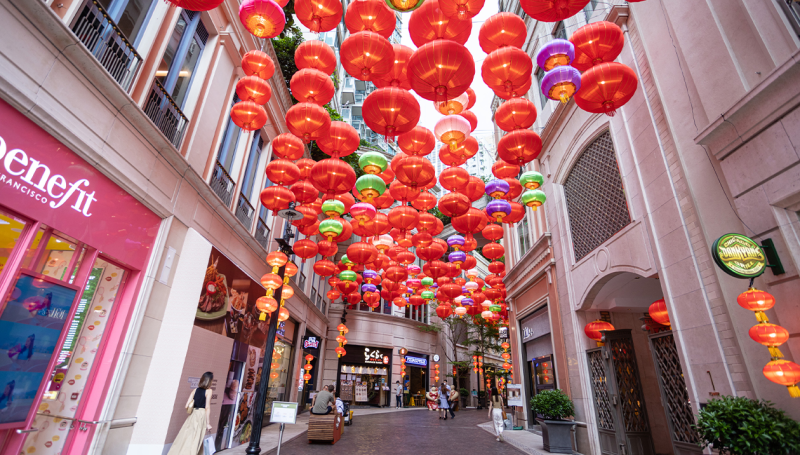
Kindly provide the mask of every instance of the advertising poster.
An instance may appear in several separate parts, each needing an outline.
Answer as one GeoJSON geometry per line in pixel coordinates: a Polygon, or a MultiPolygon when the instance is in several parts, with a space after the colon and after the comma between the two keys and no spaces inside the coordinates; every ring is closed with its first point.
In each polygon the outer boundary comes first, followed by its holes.
{"type": "Polygon", "coordinates": [[[369,400],[368,395],[368,388],[367,384],[355,384],[355,402],[365,402],[369,400]]]}
{"type": "Polygon", "coordinates": [[[7,301],[0,318],[0,424],[21,422],[25,420],[35,399],[39,386],[45,375],[51,373],[46,369],[55,350],[61,331],[65,325],[77,293],[77,289],[57,284],[30,272],[22,271],[7,301]]]}
{"type": "Polygon", "coordinates": [[[507,384],[507,397],[508,406],[524,406],[521,390],[522,386],[521,384],[507,384]]]}

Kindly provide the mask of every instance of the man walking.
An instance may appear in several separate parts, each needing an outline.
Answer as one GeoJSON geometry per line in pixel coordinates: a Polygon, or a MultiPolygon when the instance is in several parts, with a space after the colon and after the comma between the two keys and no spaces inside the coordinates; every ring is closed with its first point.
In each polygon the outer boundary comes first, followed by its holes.
{"type": "Polygon", "coordinates": [[[447,381],[443,381],[445,382],[442,382],[442,393],[446,398],[447,396],[448,408],[449,412],[451,416],[451,418],[455,418],[455,415],[453,409],[453,404],[450,397],[451,395],[451,389],[449,385],[448,386],[447,381]]]}
{"type": "Polygon", "coordinates": [[[400,380],[396,381],[396,391],[395,389],[396,397],[396,409],[399,409],[403,407],[403,385],[398,381],[400,380]]]}

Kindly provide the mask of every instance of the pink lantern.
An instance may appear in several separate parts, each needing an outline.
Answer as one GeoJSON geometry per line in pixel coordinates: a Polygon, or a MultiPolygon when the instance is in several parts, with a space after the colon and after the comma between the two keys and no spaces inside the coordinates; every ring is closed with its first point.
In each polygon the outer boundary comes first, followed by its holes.
{"type": "Polygon", "coordinates": [[[239,11],[240,20],[244,26],[250,33],[259,38],[271,39],[279,35],[285,27],[286,19],[284,11],[278,4],[271,0],[244,0],[240,6],[239,11]]]}
{"type": "Polygon", "coordinates": [[[352,205],[349,212],[352,217],[357,220],[359,225],[362,226],[368,221],[372,220],[376,214],[376,209],[372,204],[361,202],[352,205]]]}
{"type": "Polygon", "coordinates": [[[449,145],[450,150],[456,151],[460,145],[470,134],[471,126],[468,120],[458,115],[449,115],[440,119],[434,127],[434,134],[440,141],[449,145]]]}

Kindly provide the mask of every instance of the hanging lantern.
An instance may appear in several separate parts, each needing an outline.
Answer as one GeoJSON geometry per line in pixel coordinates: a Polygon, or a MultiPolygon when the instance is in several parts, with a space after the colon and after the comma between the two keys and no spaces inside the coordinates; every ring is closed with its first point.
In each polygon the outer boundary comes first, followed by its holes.
{"type": "Polygon", "coordinates": [[[449,167],[442,171],[439,177],[439,182],[442,187],[452,192],[454,192],[463,187],[469,182],[469,173],[466,169],[459,167],[449,167]]]}
{"type": "Polygon", "coordinates": [[[480,29],[478,38],[481,49],[488,54],[500,48],[508,46],[520,48],[524,45],[527,34],[527,28],[523,19],[513,13],[507,12],[503,12],[490,16],[484,23],[480,29]]]}
{"type": "Polygon", "coordinates": [[[796,387],[800,380],[800,365],[786,360],[772,360],[764,367],[763,372],[766,378],[773,382],[787,387],[791,397],[796,398],[800,397],[800,388],[796,387]]]}
{"type": "Polygon", "coordinates": [[[505,135],[497,144],[497,151],[499,158],[510,163],[517,164],[521,166],[537,158],[542,150],[542,141],[538,134],[530,130],[516,130],[505,135]]]}
{"type": "Polygon", "coordinates": [[[318,253],[318,247],[316,243],[309,239],[303,239],[296,241],[292,247],[294,254],[303,259],[304,261],[311,258],[315,257],[318,253]]]}
{"type": "Polygon", "coordinates": [[[323,106],[330,102],[335,92],[334,84],[330,77],[321,71],[314,69],[307,68],[298,71],[292,76],[290,84],[292,94],[299,102],[307,102],[323,106]]]}
{"type": "Polygon", "coordinates": [[[558,22],[573,16],[584,9],[590,0],[521,0],[520,5],[525,12],[535,20],[545,22],[558,22]]]}
{"type": "Polygon", "coordinates": [[[449,145],[449,149],[453,151],[457,150],[460,143],[464,141],[469,136],[470,130],[470,126],[468,121],[462,117],[453,115],[449,115],[442,118],[437,122],[434,131],[435,136],[442,142],[449,145]]]}
{"type": "Polygon", "coordinates": [[[485,190],[485,184],[482,179],[475,176],[470,176],[470,180],[466,187],[461,192],[468,197],[470,201],[474,202],[484,196],[485,190]]]}
{"type": "MultiPolygon", "coordinates": [[[[419,219],[419,213],[414,208],[407,206],[398,206],[389,211],[388,217],[390,224],[394,227],[402,231],[409,231],[415,228],[419,219]]],[[[397,282],[402,280],[393,280],[397,282]]]]}
{"type": "Polygon", "coordinates": [[[598,21],[580,28],[570,37],[570,41],[574,46],[574,58],[571,65],[580,71],[586,71],[595,65],[607,62],[613,62],[621,53],[624,43],[624,36],[620,27],[610,21],[598,21]]]}
{"type": "Polygon", "coordinates": [[[337,121],[332,121],[328,133],[316,139],[317,146],[325,153],[333,158],[340,158],[351,154],[357,150],[360,145],[360,138],[355,128],[345,122],[337,121]]]}
{"type": "MultiPolygon", "coordinates": [[[[393,64],[389,72],[379,78],[372,80],[373,84],[379,88],[390,87],[399,88],[405,90],[412,90],[408,80],[408,63],[414,51],[409,47],[399,44],[392,44],[394,55],[394,59],[393,64]]],[[[374,0],[365,0],[368,2],[374,2],[374,0]]]]}
{"type": "Polygon", "coordinates": [[[273,214],[277,215],[277,212],[288,208],[291,202],[295,202],[294,194],[288,189],[281,186],[276,185],[266,188],[261,191],[260,198],[262,205],[269,210],[273,210],[273,214]]]}
{"type": "Polygon", "coordinates": [[[485,0],[439,0],[439,4],[441,9],[446,16],[455,17],[464,20],[475,17],[481,10],[484,6],[485,0]]]}
{"type": "Polygon", "coordinates": [[[496,179],[491,181],[486,184],[485,189],[486,194],[492,198],[502,198],[510,191],[510,187],[509,183],[504,180],[500,179],[496,179]]]}
{"type": "MultiPolygon", "coordinates": [[[[534,103],[529,100],[521,98],[515,98],[502,103],[495,113],[495,122],[500,129],[504,131],[509,132],[519,129],[525,129],[529,128],[535,123],[537,116],[537,110],[534,103]]],[[[517,174],[508,176],[515,177],[517,174]]]]}
{"type": "Polygon", "coordinates": [[[273,152],[277,157],[293,161],[297,160],[303,156],[305,149],[301,139],[294,135],[289,133],[284,133],[275,137],[272,142],[272,146],[273,152]]]}
{"type": "Polygon", "coordinates": [[[489,224],[482,232],[482,236],[487,239],[491,241],[500,240],[503,236],[503,230],[501,226],[494,224],[489,224]]]}
{"type": "Polygon", "coordinates": [[[544,182],[544,178],[542,174],[538,172],[534,171],[527,171],[520,176],[520,182],[525,188],[530,189],[537,189],[542,186],[544,182]]]}
{"type": "Polygon", "coordinates": [[[330,128],[331,122],[330,116],[324,108],[318,105],[310,103],[298,103],[287,110],[286,119],[286,123],[290,132],[300,138],[306,143],[318,139],[327,135],[330,128]]]}
{"type": "Polygon", "coordinates": [[[423,191],[412,203],[413,207],[422,212],[426,212],[436,206],[437,202],[437,198],[432,194],[427,191],[423,191]]]}
{"type": "Polygon", "coordinates": [[[311,183],[321,192],[326,194],[329,197],[349,192],[355,183],[356,179],[355,171],[345,162],[339,159],[329,158],[318,162],[312,170],[310,178],[311,183]]]}
{"type": "Polygon", "coordinates": [[[332,48],[323,41],[319,40],[309,40],[301,43],[297,48],[294,55],[295,64],[298,70],[307,69],[316,69],[326,74],[330,75],[335,71],[337,63],[336,55],[332,48]]]}
{"type": "Polygon", "coordinates": [[[236,83],[236,92],[240,99],[244,101],[251,101],[258,105],[265,105],[269,100],[272,93],[268,82],[261,78],[253,75],[242,78],[236,83]]]}
{"type": "Polygon", "coordinates": [[[340,48],[340,58],[342,66],[354,78],[364,81],[369,81],[381,78],[391,70],[394,63],[394,51],[391,44],[387,39],[376,33],[367,31],[363,31],[354,34],[345,39],[340,48]]]}
{"type": "Polygon", "coordinates": [[[230,115],[232,121],[241,128],[246,131],[253,131],[261,129],[267,123],[267,114],[263,107],[251,101],[239,101],[231,108],[230,115]]]}
{"type": "Polygon", "coordinates": [[[431,161],[425,158],[417,156],[406,156],[398,165],[396,171],[396,176],[397,180],[407,186],[414,188],[423,187],[435,180],[435,169],[431,161]]]}
{"type": "Polygon", "coordinates": [[[486,225],[488,221],[484,212],[478,209],[471,207],[465,214],[451,219],[451,224],[455,230],[467,236],[467,238],[472,238],[472,234],[481,231],[486,225]]]}
{"type": "Polygon", "coordinates": [[[638,84],[637,76],[631,68],[621,63],[612,62],[595,65],[584,73],[581,78],[581,91],[575,94],[575,101],[579,108],[591,113],[604,113],[612,117],[616,110],[628,102],[636,91],[638,84]]]}
{"type": "Polygon", "coordinates": [[[265,172],[268,179],[272,182],[278,185],[287,186],[291,185],[299,179],[300,173],[298,166],[294,162],[284,159],[278,159],[270,162],[267,166],[265,172]]]}
{"type": "Polygon", "coordinates": [[[381,196],[386,191],[386,186],[382,179],[374,175],[367,174],[358,178],[355,185],[357,190],[365,202],[371,202],[373,198],[381,196]]]}
{"type": "Polygon", "coordinates": [[[505,254],[505,247],[501,244],[492,242],[485,245],[482,250],[482,255],[486,258],[490,260],[497,260],[505,254]]]}
{"type": "Polygon", "coordinates": [[[335,199],[327,199],[322,205],[321,209],[324,214],[330,218],[339,217],[345,213],[345,208],[344,203],[335,199]]]}
{"type": "Polygon", "coordinates": [[[385,0],[388,7],[394,10],[402,13],[412,11],[418,8],[422,5],[425,0],[385,0]]]}
{"type": "Polygon", "coordinates": [[[438,102],[434,102],[434,106],[438,112],[444,115],[457,115],[462,113],[466,108],[466,104],[468,103],[469,99],[466,93],[464,93],[451,100],[444,101],[438,102]]]}
{"type": "Polygon", "coordinates": [[[379,253],[376,247],[370,243],[362,242],[356,242],[348,246],[347,253],[348,258],[357,264],[364,264],[372,262],[376,258],[379,253]]]}
{"type": "Polygon", "coordinates": [[[509,190],[502,198],[508,201],[514,200],[522,194],[523,188],[519,181],[514,178],[505,178],[504,180],[509,186],[509,190]]]}
{"type": "Polygon", "coordinates": [[[466,18],[452,17],[445,14],[439,0],[427,0],[423,6],[412,13],[408,25],[409,34],[413,43],[419,48],[435,40],[449,40],[464,45],[469,37],[472,27],[472,22],[466,18]]]}
{"type": "Polygon", "coordinates": [[[418,101],[409,91],[398,88],[387,87],[376,90],[368,95],[362,105],[362,115],[368,128],[378,134],[383,135],[387,142],[393,142],[397,135],[409,132],[416,126],[420,118],[420,107],[418,101]]]}
{"type": "Polygon", "coordinates": [[[299,172],[299,180],[308,180],[311,170],[316,163],[317,162],[309,158],[305,158],[296,161],[295,164],[297,165],[299,172]]]}
{"type": "Polygon", "coordinates": [[[771,356],[774,360],[784,357],[778,348],[778,347],[788,341],[789,337],[789,332],[781,326],[769,323],[763,322],[752,327],[749,331],[749,336],[756,342],[768,347],[771,356]]]}
{"type": "Polygon", "coordinates": [[[358,221],[359,225],[363,226],[365,222],[371,220],[375,217],[376,213],[375,208],[371,204],[365,203],[355,203],[351,208],[350,213],[353,218],[358,221]]]}
{"type": "Polygon", "coordinates": [[[659,299],[651,304],[648,310],[649,315],[656,323],[667,326],[671,325],[669,317],[664,299],[659,299]]]}
{"type": "Polygon", "coordinates": [[[546,71],[550,71],[556,67],[570,65],[575,56],[575,52],[573,44],[569,41],[564,39],[554,39],[543,46],[537,54],[536,60],[539,67],[546,71]]]}
{"type": "Polygon", "coordinates": [[[465,92],[474,79],[475,71],[474,59],[470,53],[464,46],[449,40],[436,40],[424,45],[415,51],[409,62],[408,69],[409,82],[416,93],[423,98],[432,101],[445,101],[456,97],[465,92]]]}
{"type": "Polygon", "coordinates": [[[518,90],[530,81],[532,72],[533,65],[531,59],[527,53],[518,48],[512,47],[505,47],[494,51],[485,58],[482,64],[481,71],[481,75],[485,83],[491,88],[496,91],[504,91],[508,94],[518,90]]]}
{"type": "Polygon", "coordinates": [[[404,204],[408,203],[415,200],[421,193],[417,188],[413,188],[406,185],[399,181],[395,181],[397,182],[393,182],[389,189],[392,198],[404,204]]]}
{"type": "Polygon", "coordinates": [[[342,218],[338,218],[334,219],[342,224],[342,232],[338,236],[333,239],[334,242],[340,243],[349,240],[352,235],[353,231],[352,225],[346,219],[342,218]]]}
{"type": "Polygon", "coordinates": [[[274,298],[266,296],[261,296],[256,301],[256,308],[263,313],[271,313],[278,309],[279,304],[274,298]]]}
{"type": "Polygon", "coordinates": [[[526,81],[521,86],[516,88],[512,88],[511,92],[506,91],[504,87],[491,87],[495,95],[505,100],[509,100],[521,97],[526,95],[530,90],[533,85],[533,79],[531,78],[526,81]]]}
{"type": "Polygon", "coordinates": [[[463,194],[453,192],[445,195],[439,200],[438,205],[439,211],[446,216],[451,217],[461,216],[467,212],[471,206],[471,202],[468,197],[463,194]]]}
{"type": "Polygon", "coordinates": [[[318,261],[314,264],[313,268],[315,273],[320,276],[324,277],[333,275],[336,269],[336,265],[332,261],[325,259],[318,261]]]}
{"type": "Polygon", "coordinates": [[[319,193],[313,186],[312,184],[306,181],[298,181],[290,187],[290,191],[295,195],[295,199],[297,203],[304,204],[309,204],[313,203],[316,199],[319,193]]]}
{"type": "Polygon", "coordinates": [[[500,199],[496,199],[488,203],[486,207],[486,213],[498,223],[502,222],[505,216],[509,215],[511,212],[511,206],[509,202],[505,200],[500,199]]]}
{"type": "Polygon", "coordinates": [[[581,88],[581,75],[576,69],[570,66],[558,66],[551,71],[547,72],[542,80],[541,91],[549,98],[555,100],[559,100],[563,103],[567,103],[572,96],[581,88]]]}
{"type": "Polygon", "coordinates": [[[286,19],[284,11],[278,4],[271,0],[244,0],[239,7],[239,17],[246,30],[258,38],[267,39],[272,39],[279,35],[283,30],[286,23],[286,19]]]}
{"type": "Polygon", "coordinates": [[[265,80],[270,78],[274,75],[275,69],[275,64],[268,54],[259,50],[251,50],[242,57],[241,66],[246,76],[255,76],[265,80]]]}
{"type": "Polygon", "coordinates": [[[600,320],[596,320],[587,324],[584,329],[586,336],[593,340],[597,342],[597,346],[602,346],[605,344],[601,342],[602,338],[602,331],[611,331],[615,330],[614,326],[610,323],[605,321],[600,320]]]}
{"type": "Polygon", "coordinates": [[[327,32],[335,29],[342,18],[343,12],[343,7],[341,2],[337,0],[304,0],[295,2],[294,12],[299,21],[312,32],[317,33],[327,32]]]}
{"type": "Polygon", "coordinates": [[[396,27],[396,22],[395,13],[388,8],[384,2],[373,0],[354,0],[347,5],[345,16],[345,24],[351,35],[363,31],[368,31],[377,33],[387,39],[390,38],[396,27]]]}
{"type": "Polygon", "coordinates": [[[737,297],[737,303],[742,307],[748,310],[755,312],[756,319],[760,322],[768,322],[768,318],[763,312],[774,307],[775,303],[775,298],[770,294],[751,287],[746,291],[737,297]]]}
{"type": "Polygon", "coordinates": [[[364,152],[358,160],[359,167],[367,174],[378,174],[384,171],[388,167],[388,162],[383,154],[379,152],[364,152]]]}
{"type": "Polygon", "coordinates": [[[468,121],[470,126],[470,133],[475,131],[476,127],[477,129],[478,121],[477,117],[472,111],[466,110],[457,115],[462,117],[468,121]]]}
{"type": "Polygon", "coordinates": [[[343,231],[343,225],[340,221],[333,219],[328,219],[321,221],[319,227],[319,233],[324,237],[330,242],[332,242],[334,238],[340,235],[343,231]]]}

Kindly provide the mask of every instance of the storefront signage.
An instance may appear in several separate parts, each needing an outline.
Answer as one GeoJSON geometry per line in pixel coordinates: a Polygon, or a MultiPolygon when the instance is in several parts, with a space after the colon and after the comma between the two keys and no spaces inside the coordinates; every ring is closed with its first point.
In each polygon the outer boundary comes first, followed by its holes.
{"type": "Polygon", "coordinates": [[[762,247],[749,237],[739,234],[732,233],[724,235],[715,241],[712,247],[712,255],[716,264],[726,273],[737,278],[747,279],[757,277],[764,273],[767,267],[766,260],[762,247]]]}
{"type": "Polygon", "coordinates": [[[428,363],[427,359],[425,358],[406,355],[405,357],[406,363],[406,365],[409,365],[423,367],[427,367],[428,363]]]}
{"type": "Polygon", "coordinates": [[[320,343],[318,338],[314,336],[309,336],[304,339],[303,344],[303,348],[306,349],[318,349],[320,343]]]}
{"type": "Polygon", "coordinates": [[[508,339],[508,327],[501,327],[498,329],[499,333],[499,338],[502,339],[508,339]]]}
{"type": "Polygon", "coordinates": [[[533,337],[533,330],[531,327],[525,326],[522,331],[523,331],[523,339],[527,339],[533,337]]]}
{"type": "Polygon", "coordinates": [[[365,347],[364,352],[364,363],[369,364],[389,364],[389,357],[385,355],[380,349],[365,347]]]}

